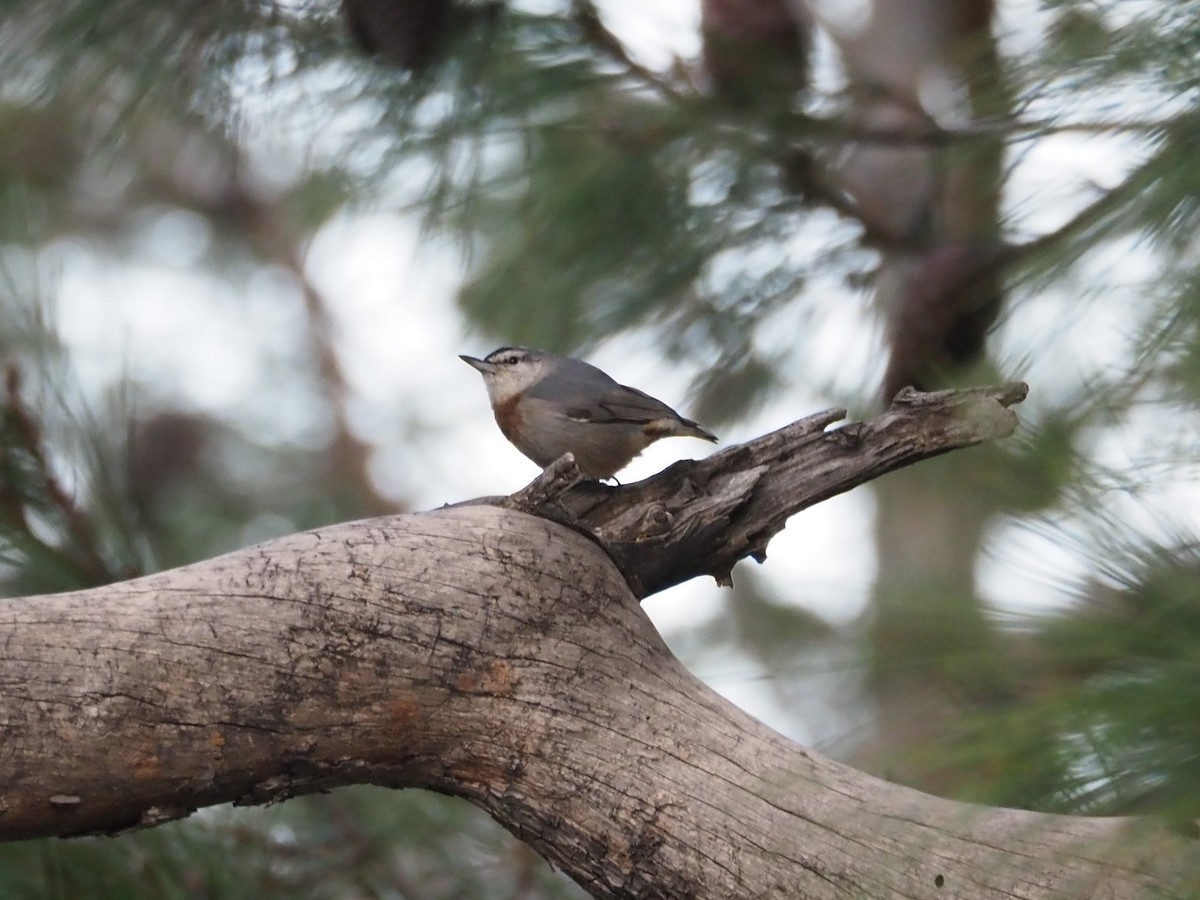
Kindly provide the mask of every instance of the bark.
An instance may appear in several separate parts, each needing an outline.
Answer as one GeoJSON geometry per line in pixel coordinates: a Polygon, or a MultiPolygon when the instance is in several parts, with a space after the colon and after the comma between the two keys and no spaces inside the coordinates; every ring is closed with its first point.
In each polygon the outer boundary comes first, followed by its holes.
{"type": "MultiPolygon", "coordinates": [[[[260,803],[349,783],[423,787],[469,798],[599,897],[956,897],[1145,896],[1181,887],[1200,875],[1194,843],[1146,820],[1075,818],[956,804],[871,778],[795,745],[732,706],[693,678],[670,654],[637,603],[626,576],[583,521],[565,525],[506,506],[473,505],[343,524],[287,537],[194,565],[94,590],[0,602],[0,839],[79,834],[157,824],[217,802],[260,803]]],[[[724,467],[784,468],[811,451],[823,484],[833,469],[858,471],[841,482],[1006,432],[1014,424],[996,400],[1014,402],[1020,391],[921,397],[843,435],[812,430],[786,457],[773,456],[788,430],[726,453],[724,467]],[[895,453],[896,420],[917,420],[906,453],[895,453]]],[[[508,506],[572,502],[556,491],[571,480],[559,466],[508,506]]],[[[751,490],[732,521],[773,523],[786,502],[751,490]]],[[[701,509],[724,501],[700,487],[691,502],[701,509]]]]}
{"type": "MultiPolygon", "coordinates": [[[[618,565],[639,598],[705,573],[726,584],[735,562],[748,556],[763,562],[768,542],[784,525],[788,517],[816,503],[919,460],[1009,434],[1017,425],[1017,417],[1007,408],[1023,399],[1028,388],[1019,382],[1003,387],[929,393],[902,391],[889,411],[868,422],[850,424],[827,432],[826,428],[847,414],[841,408],[818,413],[747,444],[730,447],[703,460],[678,463],[652,479],[616,490],[594,483],[580,485],[559,499],[560,520],[575,524],[599,540],[618,565]]],[[[541,515],[558,516],[552,503],[532,504],[541,515]]]]}
{"type": "Polygon", "coordinates": [[[341,0],[342,14],[351,39],[359,49],[383,63],[420,76],[450,55],[453,43],[470,32],[494,25],[504,8],[501,0],[473,4],[446,0],[341,0]]]}
{"type": "Polygon", "coordinates": [[[787,111],[796,92],[808,85],[808,64],[812,41],[812,23],[806,9],[788,0],[701,0],[701,31],[704,67],[714,93],[736,106],[787,111]]]}

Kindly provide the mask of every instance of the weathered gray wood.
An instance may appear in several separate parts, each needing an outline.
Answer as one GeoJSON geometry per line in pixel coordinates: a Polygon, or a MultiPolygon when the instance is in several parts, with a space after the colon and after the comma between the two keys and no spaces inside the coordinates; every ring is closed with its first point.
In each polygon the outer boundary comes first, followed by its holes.
{"type": "Polygon", "coordinates": [[[294,535],[184,568],[91,591],[0,601],[0,839],[107,832],[165,821],[217,802],[257,803],[352,782],[424,787],[469,798],[600,897],[1143,897],[1200,884],[1197,844],[1149,821],[1061,817],[956,804],[873,779],[788,742],[696,681],[665,648],[616,566],[596,542],[544,518],[493,506],[471,506],[351,523],[294,535]]]}
{"type": "Polygon", "coordinates": [[[841,408],[819,412],[747,443],[722,450],[702,460],[681,462],[642,482],[616,488],[564,477],[564,469],[548,470],[545,481],[535,481],[518,507],[532,509],[593,534],[618,564],[638,597],[645,597],[693,577],[708,574],[725,584],[736,562],[748,556],[763,561],[769,541],[795,513],[894,470],[940,454],[1011,434],[1019,421],[1009,407],[1023,400],[1029,390],[1022,382],[1003,386],[923,393],[907,389],[898,394],[889,410],[869,421],[829,428],[847,415],[841,408]]]}

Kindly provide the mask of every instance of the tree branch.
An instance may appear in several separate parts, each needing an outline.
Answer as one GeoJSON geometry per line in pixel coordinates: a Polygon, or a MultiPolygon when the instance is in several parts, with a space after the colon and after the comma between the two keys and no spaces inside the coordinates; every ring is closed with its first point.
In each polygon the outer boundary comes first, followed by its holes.
{"type": "Polygon", "coordinates": [[[838,408],[817,413],[748,443],[723,450],[699,461],[683,461],[644,481],[615,489],[592,482],[580,484],[535,511],[566,524],[584,527],[602,544],[628,579],[635,596],[644,597],[700,575],[711,574],[721,583],[729,583],[734,563],[748,556],[763,562],[768,542],[795,513],[885,474],[939,454],[1012,434],[1018,417],[1007,408],[1023,400],[1028,387],[1019,384],[923,394],[910,390],[899,393],[889,410],[868,422],[857,422],[826,430],[847,414],[838,408]],[[564,520],[558,508],[570,514],[564,520]]]}
{"type": "MultiPolygon", "coordinates": [[[[995,898],[1069,896],[1137,897],[1195,884],[1200,868],[1193,842],[1148,821],[1064,817],[956,804],[866,776],[788,742],[699,683],[672,657],[628,589],[626,578],[595,541],[541,517],[511,509],[477,505],[349,523],[286,537],[184,568],[94,590],[0,601],[0,839],[105,832],[157,824],[220,801],[254,804],[351,783],[422,787],[469,798],[599,897],[881,896],[995,898]]],[[[747,483],[745,490],[696,497],[701,506],[741,496],[728,513],[731,546],[756,547],[796,501],[773,496],[802,481],[796,448],[824,447],[808,458],[820,492],[834,489],[827,472],[870,445],[886,448],[855,478],[997,432],[996,409],[957,396],[912,397],[877,420],[826,434],[829,412],[722,455],[731,475],[709,472],[708,485],[747,483]]],[[[551,497],[571,475],[559,470],[531,498],[551,497]]]]}

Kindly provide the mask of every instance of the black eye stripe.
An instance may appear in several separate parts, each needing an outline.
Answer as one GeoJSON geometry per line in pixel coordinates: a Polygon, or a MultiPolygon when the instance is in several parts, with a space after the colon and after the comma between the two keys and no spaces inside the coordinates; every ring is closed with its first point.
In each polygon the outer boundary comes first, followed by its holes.
{"type": "Polygon", "coordinates": [[[502,353],[498,351],[486,358],[486,361],[496,365],[514,365],[523,362],[527,359],[527,354],[515,351],[511,351],[502,353]]]}

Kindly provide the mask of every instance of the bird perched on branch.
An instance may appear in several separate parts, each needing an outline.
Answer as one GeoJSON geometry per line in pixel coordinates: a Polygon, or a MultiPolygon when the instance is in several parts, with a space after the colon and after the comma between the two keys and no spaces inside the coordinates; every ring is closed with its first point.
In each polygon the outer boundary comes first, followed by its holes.
{"type": "Polygon", "coordinates": [[[638,390],[620,384],[601,370],[580,360],[522,347],[501,347],[480,360],[466,355],[459,357],[482,373],[497,423],[506,438],[526,456],[543,468],[567,452],[573,453],[583,477],[597,480],[611,477],[653,442],[669,436],[686,436],[716,442],[716,436],[692,420],[686,419],[662,402],[638,390]]]}

